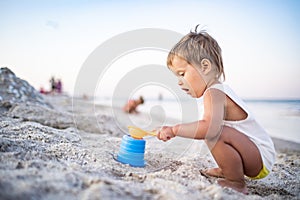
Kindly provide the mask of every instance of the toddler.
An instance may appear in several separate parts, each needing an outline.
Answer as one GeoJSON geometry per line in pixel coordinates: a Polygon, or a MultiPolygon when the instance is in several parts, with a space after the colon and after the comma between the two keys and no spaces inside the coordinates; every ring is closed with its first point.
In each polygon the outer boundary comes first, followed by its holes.
{"type": "Polygon", "coordinates": [[[225,80],[221,49],[216,40],[204,31],[197,32],[197,25],[195,31],[188,34],[181,39],[171,50],[167,58],[167,63],[168,67],[178,78],[178,84],[183,91],[195,98],[203,97],[204,107],[203,119],[194,122],[161,127],[157,132],[157,138],[161,140],[166,141],[176,136],[195,139],[203,139],[208,146],[219,168],[206,169],[202,172],[211,176],[219,177],[218,184],[224,187],[229,187],[237,191],[247,194],[247,189],[244,178],[244,175],[253,179],[258,179],[266,177],[271,170],[275,160],[275,152],[273,142],[268,134],[256,120],[249,110],[244,102],[226,85],[221,82],[221,77],[225,80]]]}

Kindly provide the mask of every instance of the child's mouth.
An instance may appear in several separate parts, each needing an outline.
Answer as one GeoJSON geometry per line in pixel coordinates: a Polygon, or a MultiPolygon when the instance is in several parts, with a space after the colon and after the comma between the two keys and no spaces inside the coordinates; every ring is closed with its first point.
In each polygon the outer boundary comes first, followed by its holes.
{"type": "Polygon", "coordinates": [[[189,89],[185,88],[180,88],[187,93],[188,95],[189,93],[189,89]]]}

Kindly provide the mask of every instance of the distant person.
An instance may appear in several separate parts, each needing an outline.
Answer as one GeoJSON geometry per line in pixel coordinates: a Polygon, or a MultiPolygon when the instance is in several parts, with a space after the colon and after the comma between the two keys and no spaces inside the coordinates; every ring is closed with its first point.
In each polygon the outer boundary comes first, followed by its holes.
{"type": "Polygon", "coordinates": [[[260,179],[265,177],[272,171],[272,167],[275,161],[275,150],[272,140],[266,131],[256,120],[244,102],[233,91],[230,87],[222,83],[220,79],[221,75],[225,79],[221,50],[216,40],[207,33],[203,31],[197,32],[198,25],[193,33],[192,31],[181,39],[172,49],[169,53],[167,59],[168,68],[178,77],[178,86],[189,95],[195,98],[203,97],[204,111],[202,119],[193,122],[180,124],[173,126],[164,126],[157,130],[157,138],[164,141],[167,141],[176,136],[188,138],[205,140],[218,166],[218,167],[202,171],[203,174],[220,178],[217,182],[223,187],[228,187],[242,193],[247,193],[247,187],[244,179],[244,175],[252,179],[260,179]]]}
{"type": "Polygon", "coordinates": [[[49,82],[50,82],[50,90],[51,88],[50,92],[53,93],[55,92],[56,88],[56,84],[54,76],[52,76],[49,82]]]}
{"type": "Polygon", "coordinates": [[[141,95],[139,98],[140,99],[134,100],[129,100],[123,108],[123,111],[129,113],[138,113],[137,108],[140,105],[144,103],[144,99],[141,95]]]}
{"type": "Polygon", "coordinates": [[[159,101],[162,101],[163,100],[163,96],[162,93],[159,93],[158,98],[159,101]]]}
{"type": "Polygon", "coordinates": [[[61,94],[62,92],[62,83],[61,79],[58,79],[57,83],[56,84],[56,89],[57,93],[61,94]]]}
{"type": "Polygon", "coordinates": [[[47,93],[44,88],[45,87],[40,87],[40,91],[38,91],[42,94],[46,94],[47,93]]]}
{"type": "Polygon", "coordinates": [[[82,97],[84,100],[88,100],[89,98],[87,94],[83,94],[82,97]]]}

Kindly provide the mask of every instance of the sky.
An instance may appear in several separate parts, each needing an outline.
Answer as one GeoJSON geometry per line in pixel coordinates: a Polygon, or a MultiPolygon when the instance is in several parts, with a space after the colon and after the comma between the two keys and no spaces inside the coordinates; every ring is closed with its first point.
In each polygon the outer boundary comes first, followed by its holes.
{"type": "MultiPolygon", "coordinates": [[[[117,35],[130,31],[145,28],[153,28],[171,30],[185,35],[198,24],[205,28],[218,42],[221,47],[227,83],[243,98],[287,99],[292,98],[300,99],[300,36],[300,1],[294,0],[282,0],[224,1],[220,0],[152,1],[128,1],[114,0],[110,1],[46,0],[42,1],[34,0],[19,1],[13,0],[0,0],[0,67],[8,67],[19,77],[26,80],[38,90],[41,86],[49,90],[49,80],[51,76],[62,79],[64,90],[70,94],[73,94],[75,84],[79,73],[84,63],[92,52],[102,44],[117,35]]],[[[149,51],[144,51],[126,55],[112,63],[111,70],[102,78],[106,86],[101,93],[95,91],[95,95],[110,95],[116,84],[134,66],[154,63],[165,66],[167,52],[149,51]]]]}

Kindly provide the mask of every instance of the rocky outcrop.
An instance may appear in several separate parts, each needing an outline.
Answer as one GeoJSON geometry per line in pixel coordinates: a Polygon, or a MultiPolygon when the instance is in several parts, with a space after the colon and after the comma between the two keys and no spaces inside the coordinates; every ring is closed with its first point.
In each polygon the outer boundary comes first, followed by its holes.
{"type": "Polygon", "coordinates": [[[5,67],[4,68],[0,68],[0,105],[2,108],[0,112],[7,109],[4,108],[9,108],[10,105],[13,105],[17,103],[29,103],[39,105],[50,108],[53,107],[48,103],[47,103],[41,95],[26,81],[17,77],[11,70],[5,67]]]}

